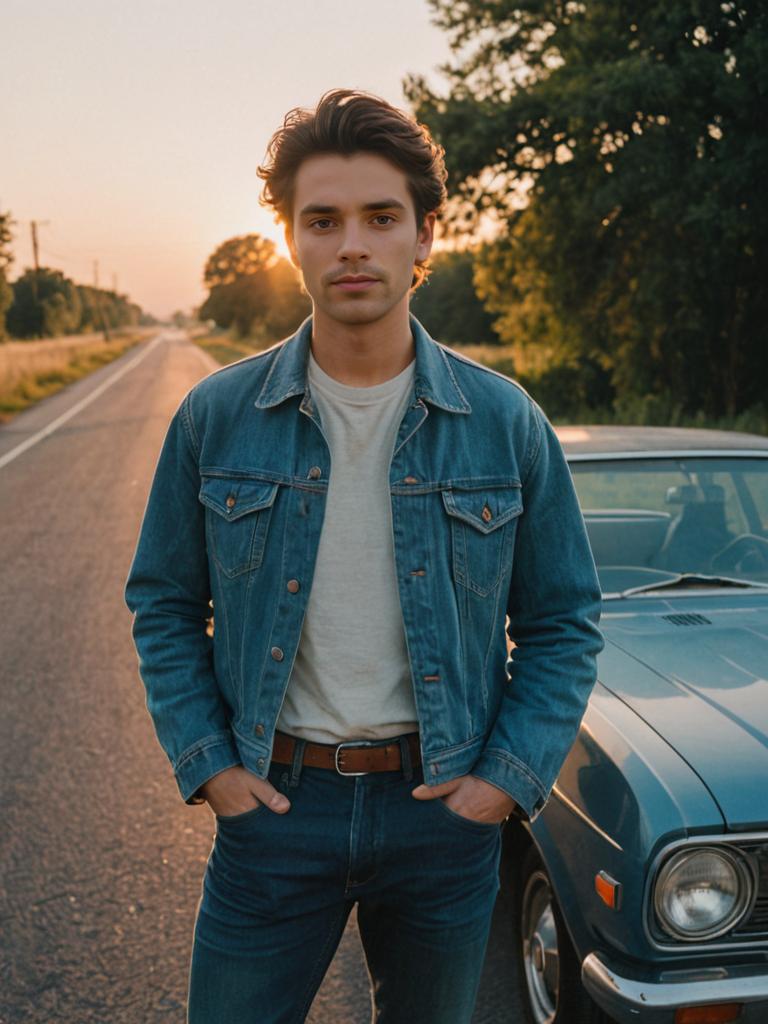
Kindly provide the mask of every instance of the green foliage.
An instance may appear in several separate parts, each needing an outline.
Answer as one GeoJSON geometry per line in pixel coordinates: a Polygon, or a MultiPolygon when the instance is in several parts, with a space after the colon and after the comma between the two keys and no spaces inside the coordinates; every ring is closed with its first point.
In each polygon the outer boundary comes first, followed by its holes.
{"type": "Polygon", "coordinates": [[[474,344],[498,344],[499,338],[493,327],[493,317],[484,307],[477,294],[473,280],[475,263],[475,252],[468,249],[435,253],[431,261],[432,271],[425,282],[414,292],[410,304],[411,311],[422,321],[433,336],[448,345],[474,344]]]}
{"type": "Polygon", "coordinates": [[[11,304],[14,295],[7,280],[7,272],[13,260],[11,245],[13,236],[11,230],[13,223],[10,213],[0,211],[0,341],[4,340],[6,336],[5,323],[7,311],[11,304]]]}
{"type": "Polygon", "coordinates": [[[303,290],[296,272],[289,261],[281,258],[266,272],[270,291],[269,299],[263,318],[263,334],[266,339],[277,340],[294,331],[299,324],[311,311],[311,302],[308,296],[303,290]]]}
{"type": "Polygon", "coordinates": [[[274,242],[255,233],[246,235],[234,237],[219,245],[207,261],[204,272],[204,285],[210,289],[231,284],[244,277],[257,276],[270,267],[278,260],[274,242]]]}
{"type": "Polygon", "coordinates": [[[572,361],[578,357],[594,357],[580,349],[581,334],[558,315],[555,299],[549,295],[551,280],[543,260],[548,243],[543,245],[540,235],[541,223],[530,206],[504,236],[486,245],[479,251],[475,271],[475,282],[478,294],[490,312],[498,314],[494,327],[503,343],[512,347],[515,366],[518,373],[532,375],[544,373],[548,368],[572,361]]]}
{"type": "Polygon", "coordinates": [[[6,314],[12,303],[13,299],[13,291],[6,279],[4,270],[0,270],[0,342],[6,339],[7,335],[6,330],[6,314]]]}
{"type": "Polygon", "coordinates": [[[768,87],[768,11],[764,4],[679,0],[636,3],[528,1],[513,4],[465,0],[430,0],[438,22],[449,33],[455,53],[448,96],[438,96],[420,76],[405,82],[410,101],[445,147],[454,197],[451,215],[455,224],[476,226],[483,211],[491,212],[503,229],[499,240],[484,251],[476,277],[478,292],[498,318],[495,324],[504,342],[514,341],[524,368],[541,376],[549,366],[599,367],[609,375],[617,407],[663,393],[673,395],[682,415],[733,416],[764,401],[768,370],[768,293],[763,280],[768,254],[768,208],[761,197],[768,170],[768,137],[757,128],[765,122],[768,87]]]}
{"type": "Polygon", "coordinates": [[[200,320],[212,319],[220,328],[234,327],[241,338],[254,335],[275,340],[292,331],[310,310],[310,304],[302,293],[298,279],[289,262],[277,256],[273,242],[255,233],[230,239],[220,245],[208,259],[204,273],[204,283],[211,291],[198,313],[200,320]]]}
{"type": "Polygon", "coordinates": [[[101,330],[105,321],[110,328],[139,324],[141,316],[141,308],[117,293],[86,286],[78,286],[58,270],[41,267],[39,271],[28,269],[12,285],[13,301],[6,315],[8,333],[19,339],[53,337],[101,330]]]}
{"type": "Polygon", "coordinates": [[[143,322],[142,310],[138,305],[129,301],[127,297],[110,290],[105,290],[81,285],[77,287],[81,304],[81,315],[78,332],[98,331],[102,329],[105,322],[109,329],[127,326],[136,326],[143,322]]]}
{"type": "Polygon", "coordinates": [[[195,343],[214,358],[220,365],[226,365],[256,352],[261,351],[270,346],[271,342],[261,343],[255,339],[250,341],[231,337],[226,331],[205,336],[195,335],[193,339],[195,343]]]}
{"type": "Polygon", "coordinates": [[[76,286],[59,271],[41,267],[39,272],[29,268],[13,285],[14,300],[7,314],[7,324],[10,334],[18,338],[38,338],[75,333],[80,323],[82,311],[81,299],[76,286]]]}
{"type": "Polygon", "coordinates": [[[0,210],[0,272],[6,272],[13,261],[13,257],[11,249],[11,244],[13,237],[12,231],[13,221],[9,212],[4,213],[0,210]]]}

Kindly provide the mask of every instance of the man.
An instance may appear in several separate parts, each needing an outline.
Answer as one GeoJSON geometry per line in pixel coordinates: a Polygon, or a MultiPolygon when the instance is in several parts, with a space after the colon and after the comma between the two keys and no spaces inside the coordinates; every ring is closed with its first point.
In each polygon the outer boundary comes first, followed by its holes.
{"type": "Polygon", "coordinates": [[[217,827],[197,914],[189,982],[190,1024],[286,1024],[304,1020],[354,906],[371,979],[375,1019],[381,1024],[468,1024],[475,1001],[498,883],[502,825],[511,814],[534,820],[575,737],[595,677],[600,593],[582,519],[562,451],[542,411],[516,383],[437,344],[409,312],[409,294],[424,278],[445,189],[442,153],[423,125],[374,96],[340,89],[324,95],[315,111],[293,110],[273,138],[263,168],[264,196],[283,221],[289,250],[313,303],[313,313],[290,339],[209,375],[188,392],[172,419],[157,466],[126,591],[149,710],[186,802],[209,802],[217,827]],[[507,660],[506,615],[515,656],[507,660]]]}

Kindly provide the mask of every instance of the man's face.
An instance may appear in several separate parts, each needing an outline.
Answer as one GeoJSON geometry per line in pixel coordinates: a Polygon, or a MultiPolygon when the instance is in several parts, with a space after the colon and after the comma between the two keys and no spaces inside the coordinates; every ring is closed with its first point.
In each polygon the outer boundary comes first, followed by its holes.
{"type": "Polygon", "coordinates": [[[300,165],[295,181],[292,229],[286,227],[286,238],[294,265],[300,269],[316,311],[339,323],[362,324],[378,321],[401,303],[407,307],[415,260],[428,257],[432,244],[435,214],[427,214],[421,230],[417,231],[415,212],[405,173],[384,158],[367,152],[348,156],[325,154],[310,157],[300,165]]]}

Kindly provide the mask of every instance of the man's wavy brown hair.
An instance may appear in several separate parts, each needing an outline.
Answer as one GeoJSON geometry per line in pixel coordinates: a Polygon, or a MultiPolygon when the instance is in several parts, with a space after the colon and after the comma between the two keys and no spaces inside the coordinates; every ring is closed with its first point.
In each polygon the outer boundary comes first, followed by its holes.
{"type": "MultiPolygon", "coordinates": [[[[443,211],[446,199],[444,148],[434,141],[427,127],[403,111],[374,95],[357,90],[336,89],[325,93],[314,110],[297,107],[287,113],[281,126],[273,135],[268,145],[265,163],[257,168],[257,174],[264,182],[260,199],[261,204],[272,207],[280,221],[291,227],[296,173],[303,161],[317,154],[350,155],[361,152],[374,153],[386,159],[405,173],[415,210],[417,229],[421,229],[426,213],[443,211]]],[[[412,289],[418,287],[430,273],[429,259],[415,261],[412,289]]]]}

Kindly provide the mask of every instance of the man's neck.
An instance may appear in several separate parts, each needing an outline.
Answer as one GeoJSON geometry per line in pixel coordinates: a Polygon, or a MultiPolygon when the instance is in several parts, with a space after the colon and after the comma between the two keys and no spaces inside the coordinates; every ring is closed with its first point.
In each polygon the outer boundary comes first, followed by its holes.
{"type": "Polygon", "coordinates": [[[372,323],[358,324],[342,324],[325,316],[316,309],[313,314],[313,333],[311,346],[313,357],[323,371],[341,383],[358,387],[372,386],[393,378],[405,369],[415,357],[415,345],[408,318],[408,305],[393,311],[385,317],[372,323]]]}

